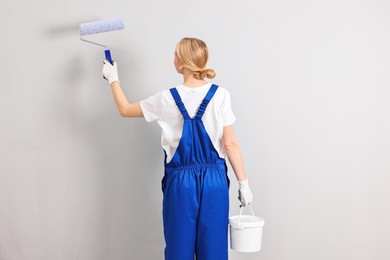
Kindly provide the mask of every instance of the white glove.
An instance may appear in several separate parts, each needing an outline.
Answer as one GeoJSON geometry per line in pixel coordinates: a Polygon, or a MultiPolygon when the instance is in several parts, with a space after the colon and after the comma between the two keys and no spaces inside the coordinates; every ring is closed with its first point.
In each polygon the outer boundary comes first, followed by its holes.
{"type": "Polygon", "coordinates": [[[108,80],[109,85],[110,85],[114,82],[117,81],[119,82],[117,66],[117,62],[113,61],[113,65],[107,60],[106,59],[102,62],[104,63],[102,71],[103,77],[104,79],[108,80]]]}
{"type": "Polygon", "coordinates": [[[246,181],[238,181],[239,183],[239,189],[238,194],[239,192],[239,196],[238,198],[244,207],[252,203],[253,199],[253,195],[252,191],[251,191],[248,183],[248,179],[244,180],[246,181]]]}

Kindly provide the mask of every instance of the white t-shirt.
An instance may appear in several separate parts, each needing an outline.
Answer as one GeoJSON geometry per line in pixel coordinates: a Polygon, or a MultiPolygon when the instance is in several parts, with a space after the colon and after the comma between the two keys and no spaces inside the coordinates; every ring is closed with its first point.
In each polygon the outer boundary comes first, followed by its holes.
{"type": "MultiPolygon", "coordinates": [[[[140,101],[141,109],[147,122],[151,122],[157,120],[157,122],[162,129],[161,144],[167,155],[167,163],[171,160],[176,150],[181,138],[182,130],[184,119],[175,102],[169,89],[165,89],[152,96],[140,101]]],[[[203,123],[208,134],[216,150],[221,158],[226,158],[226,153],[222,144],[223,126],[232,125],[236,119],[232,111],[230,94],[229,91],[219,86],[208,105],[202,118],[203,123]]],[[[191,119],[195,116],[199,106],[206,95],[212,84],[208,83],[203,86],[192,88],[182,85],[176,87],[191,119]]]]}

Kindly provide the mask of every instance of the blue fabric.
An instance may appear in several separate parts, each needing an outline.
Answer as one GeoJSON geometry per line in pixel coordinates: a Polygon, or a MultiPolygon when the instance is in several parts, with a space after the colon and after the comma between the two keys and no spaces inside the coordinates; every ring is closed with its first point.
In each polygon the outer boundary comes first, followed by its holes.
{"type": "Polygon", "coordinates": [[[229,206],[229,193],[230,181],[227,174],[227,166],[224,158],[220,158],[210,139],[201,120],[209,102],[219,87],[213,84],[206,95],[194,118],[190,117],[176,89],[176,88],[169,89],[184,119],[182,134],[178,147],[171,161],[167,164],[165,152],[165,170],[161,185],[163,196],[163,214],[164,236],[166,244],[164,252],[165,260],[193,260],[195,254],[197,260],[228,260],[228,228],[229,206]]]}

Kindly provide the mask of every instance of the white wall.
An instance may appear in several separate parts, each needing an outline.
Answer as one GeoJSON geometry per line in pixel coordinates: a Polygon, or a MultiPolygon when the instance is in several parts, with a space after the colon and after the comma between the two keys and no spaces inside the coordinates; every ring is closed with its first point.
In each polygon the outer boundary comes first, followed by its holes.
{"type": "MultiPolygon", "coordinates": [[[[125,20],[126,30],[108,39],[114,59],[118,62],[120,77],[124,91],[131,102],[145,98],[158,91],[181,83],[181,78],[173,68],[174,44],[184,36],[194,36],[205,40],[210,50],[209,66],[218,70],[215,82],[231,91],[234,111],[237,117],[236,131],[242,147],[248,175],[254,194],[254,213],[265,218],[263,249],[258,253],[244,255],[230,250],[230,259],[302,260],[389,259],[390,219],[389,197],[390,163],[389,111],[390,3],[386,0],[289,1],[285,0],[269,1],[157,1],[102,1],[2,0],[0,12],[1,16],[0,64],[1,80],[0,111],[0,260],[90,260],[163,259],[162,211],[160,182],[163,175],[163,158],[158,124],[148,124],[142,119],[127,119],[119,117],[109,88],[101,75],[103,49],[79,40],[78,27],[80,23],[120,17],[125,20]]],[[[238,214],[237,184],[231,170],[231,215],[238,214]]]]}

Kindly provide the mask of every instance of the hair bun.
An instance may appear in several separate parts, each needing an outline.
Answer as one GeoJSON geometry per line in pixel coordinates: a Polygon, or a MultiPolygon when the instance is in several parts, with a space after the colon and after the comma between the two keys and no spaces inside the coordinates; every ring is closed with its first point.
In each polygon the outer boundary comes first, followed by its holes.
{"type": "Polygon", "coordinates": [[[202,69],[204,70],[200,70],[195,73],[194,76],[197,79],[201,79],[205,78],[205,77],[210,79],[214,78],[216,74],[215,71],[216,70],[210,69],[202,69]]]}

